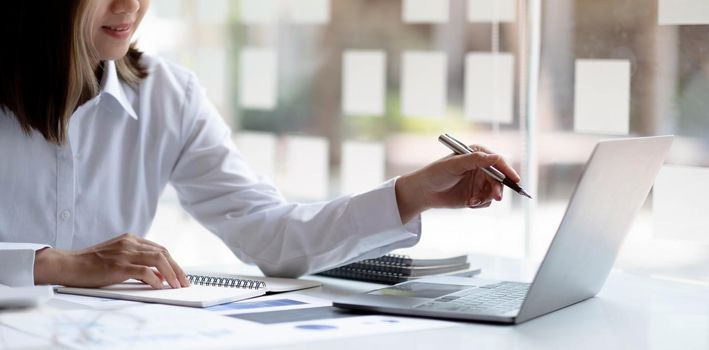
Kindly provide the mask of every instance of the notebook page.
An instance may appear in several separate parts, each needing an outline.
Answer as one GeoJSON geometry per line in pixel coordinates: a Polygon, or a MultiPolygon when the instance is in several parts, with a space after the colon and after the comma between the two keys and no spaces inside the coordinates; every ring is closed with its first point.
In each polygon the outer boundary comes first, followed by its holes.
{"type": "Polygon", "coordinates": [[[146,284],[129,282],[101,288],[84,288],[62,287],[56,291],[61,293],[129,300],[196,307],[206,307],[239,300],[247,299],[265,294],[265,289],[249,289],[218,287],[194,285],[188,287],[173,289],[168,287],[164,289],[157,290],[146,284]]]}

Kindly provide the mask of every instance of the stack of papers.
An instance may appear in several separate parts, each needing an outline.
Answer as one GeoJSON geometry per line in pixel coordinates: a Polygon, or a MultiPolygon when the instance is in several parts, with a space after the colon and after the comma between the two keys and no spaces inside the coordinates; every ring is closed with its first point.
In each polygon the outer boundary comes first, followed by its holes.
{"type": "Polygon", "coordinates": [[[364,336],[396,332],[407,332],[456,326],[452,322],[390,316],[351,314],[331,307],[331,301],[293,293],[268,296],[201,309],[138,303],[124,308],[107,310],[91,309],[65,311],[53,310],[1,313],[0,318],[0,338],[14,347],[23,344],[38,347],[62,347],[74,349],[178,349],[242,348],[270,346],[282,346],[329,339],[364,336]]]}

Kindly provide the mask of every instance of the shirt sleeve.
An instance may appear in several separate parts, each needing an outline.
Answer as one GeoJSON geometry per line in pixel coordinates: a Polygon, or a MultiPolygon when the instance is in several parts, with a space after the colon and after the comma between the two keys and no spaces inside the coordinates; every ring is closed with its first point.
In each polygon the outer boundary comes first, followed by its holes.
{"type": "Polygon", "coordinates": [[[30,286],[34,285],[34,270],[35,251],[48,247],[47,245],[24,243],[10,243],[0,242],[0,284],[15,287],[30,286]]]}
{"type": "Polygon", "coordinates": [[[221,238],[242,261],[257,264],[266,275],[293,277],[315,272],[356,260],[380,256],[394,249],[414,245],[419,241],[421,228],[420,216],[405,225],[401,224],[394,188],[396,179],[392,179],[379,187],[365,193],[340,197],[331,201],[311,203],[288,203],[274,186],[254,174],[233,145],[229,128],[192,78],[188,86],[182,125],[182,149],[171,175],[171,183],[176,188],[182,206],[203,225],[221,238]]]}

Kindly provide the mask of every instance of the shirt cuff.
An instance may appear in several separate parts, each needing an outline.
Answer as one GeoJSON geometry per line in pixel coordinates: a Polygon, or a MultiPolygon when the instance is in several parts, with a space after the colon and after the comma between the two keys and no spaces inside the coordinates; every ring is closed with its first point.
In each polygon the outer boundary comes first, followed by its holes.
{"type": "Polygon", "coordinates": [[[352,202],[354,207],[356,232],[361,239],[359,259],[379,256],[383,255],[394,249],[409,247],[419,243],[421,232],[421,216],[417,216],[404,225],[401,220],[396,199],[395,184],[398,178],[393,178],[371,191],[355,196],[352,202]]]}
{"type": "Polygon", "coordinates": [[[30,286],[34,285],[34,271],[35,252],[49,246],[40,244],[18,243],[0,243],[0,284],[15,287],[30,286]]]}

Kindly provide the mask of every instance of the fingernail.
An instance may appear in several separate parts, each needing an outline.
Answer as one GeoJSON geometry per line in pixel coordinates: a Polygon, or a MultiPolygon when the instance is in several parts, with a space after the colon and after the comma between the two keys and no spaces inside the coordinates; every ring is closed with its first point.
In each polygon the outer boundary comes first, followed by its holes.
{"type": "Polygon", "coordinates": [[[472,199],[470,202],[470,206],[473,207],[477,206],[481,204],[481,201],[477,199],[472,199]]]}

